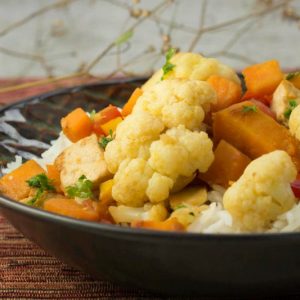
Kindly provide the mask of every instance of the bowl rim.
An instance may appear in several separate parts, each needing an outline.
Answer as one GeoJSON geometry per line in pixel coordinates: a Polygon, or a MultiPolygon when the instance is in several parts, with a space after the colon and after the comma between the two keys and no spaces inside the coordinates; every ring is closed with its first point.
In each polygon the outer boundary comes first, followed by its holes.
{"type": "MultiPolygon", "coordinates": [[[[167,238],[177,240],[178,238],[193,241],[197,241],[210,240],[214,241],[219,240],[234,241],[238,240],[251,241],[255,240],[260,241],[270,240],[275,241],[283,240],[300,239],[300,233],[296,232],[288,232],[280,233],[276,232],[254,233],[200,233],[188,232],[162,231],[136,228],[124,227],[116,225],[97,222],[86,221],[60,215],[27,205],[0,194],[0,209],[5,208],[40,219],[49,220],[60,223],[62,225],[68,225],[74,227],[79,227],[88,231],[95,230],[112,234],[118,234],[118,238],[123,234],[125,239],[129,236],[136,237],[143,237],[164,239],[167,238]]],[[[123,83],[128,83],[148,78],[146,77],[134,77],[130,78],[117,78],[90,83],[83,84],[57,89],[53,91],[43,93],[33,96],[27,97],[21,100],[1,107],[0,110],[0,114],[2,114],[7,110],[20,107],[34,101],[42,101],[47,99],[48,97],[57,96],[69,93],[74,93],[86,88],[123,83]]]]}

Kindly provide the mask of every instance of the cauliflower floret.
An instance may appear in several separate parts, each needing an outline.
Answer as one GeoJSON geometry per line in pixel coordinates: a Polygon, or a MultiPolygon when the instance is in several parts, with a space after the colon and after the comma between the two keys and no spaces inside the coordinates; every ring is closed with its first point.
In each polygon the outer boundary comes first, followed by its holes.
{"type": "Polygon", "coordinates": [[[198,170],[201,172],[205,172],[213,160],[212,142],[204,132],[193,132],[186,129],[182,125],[177,128],[171,129],[161,136],[160,140],[153,142],[150,147],[150,159],[146,160],[141,158],[127,159],[122,162],[114,178],[114,185],[112,191],[113,198],[119,203],[130,206],[139,207],[149,200],[153,203],[157,203],[167,199],[176,179],[180,176],[190,177],[198,170]]]}
{"type": "MultiPolygon", "coordinates": [[[[174,69],[166,75],[166,79],[186,79],[206,81],[211,75],[218,75],[226,78],[240,84],[240,80],[234,70],[227,66],[221,63],[217,60],[212,58],[208,58],[204,57],[199,54],[191,53],[178,53],[171,58],[170,62],[175,65],[174,69]]],[[[160,69],[143,85],[142,89],[145,91],[150,89],[156,84],[160,81],[163,74],[162,69],[160,69]]]]}
{"type": "Polygon", "coordinates": [[[205,112],[211,103],[216,102],[216,94],[213,88],[206,82],[195,80],[183,80],[175,79],[173,80],[167,80],[161,81],[151,88],[143,93],[138,100],[133,111],[135,113],[143,111],[147,111],[153,115],[161,119],[165,126],[168,128],[176,127],[182,125],[191,130],[196,130],[201,128],[201,124],[205,116],[205,112]]]}
{"type": "Polygon", "coordinates": [[[187,177],[192,176],[195,171],[206,172],[214,158],[213,151],[212,152],[213,143],[205,132],[193,132],[188,130],[182,126],[170,129],[164,134],[160,136],[160,140],[151,143],[149,165],[158,172],[175,180],[176,180],[179,175],[187,177]]]}
{"type": "Polygon", "coordinates": [[[293,136],[294,135],[299,141],[300,139],[300,105],[298,105],[291,113],[288,124],[289,125],[289,129],[293,136]]]}
{"type": "Polygon", "coordinates": [[[174,184],[174,181],[170,178],[159,173],[155,172],[150,179],[148,183],[148,188],[147,186],[146,194],[152,203],[157,203],[162,201],[168,198],[170,190],[171,190],[174,184]]]}
{"type": "Polygon", "coordinates": [[[140,144],[145,142],[154,140],[158,138],[160,134],[164,129],[163,122],[158,118],[145,111],[138,111],[140,112],[129,115],[124,121],[120,123],[116,130],[116,140],[122,139],[139,140],[140,144]]]}
{"type": "Polygon", "coordinates": [[[146,160],[140,158],[136,158],[131,160],[127,159],[122,162],[117,172],[114,177],[114,184],[112,190],[112,196],[118,203],[130,206],[137,207],[141,207],[147,200],[146,194],[146,190],[148,186],[148,180],[153,176],[153,171],[146,160]]]}
{"type": "Polygon", "coordinates": [[[159,138],[160,133],[165,129],[162,121],[148,113],[142,111],[131,115],[130,115],[117,127],[115,139],[107,145],[104,155],[107,166],[110,172],[116,173],[122,161],[128,158],[142,158],[146,160],[150,157],[149,149],[151,142],[159,138]]]}
{"type": "Polygon", "coordinates": [[[283,122],[286,121],[285,113],[289,108],[289,102],[292,100],[296,102],[298,104],[300,104],[300,90],[295,87],[292,83],[286,80],[283,80],[279,85],[275,91],[273,95],[273,98],[271,104],[271,110],[275,113],[278,120],[283,122]]]}
{"type": "Polygon", "coordinates": [[[253,161],[248,165],[240,179],[227,189],[223,197],[224,207],[232,216],[237,225],[243,230],[248,231],[260,231],[267,228],[271,222],[275,220],[277,216],[292,208],[295,202],[295,197],[291,189],[290,184],[296,177],[297,171],[291,159],[287,153],[280,150],[278,150],[262,156],[253,161]]]}
{"type": "Polygon", "coordinates": [[[141,207],[130,207],[122,205],[118,206],[110,206],[109,211],[113,218],[116,223],[130,223],[134,221],[144,220],[151,221],[163,221],[168,217],[168,212],[163,204],[152,205],[148,203],[141,207]]]}

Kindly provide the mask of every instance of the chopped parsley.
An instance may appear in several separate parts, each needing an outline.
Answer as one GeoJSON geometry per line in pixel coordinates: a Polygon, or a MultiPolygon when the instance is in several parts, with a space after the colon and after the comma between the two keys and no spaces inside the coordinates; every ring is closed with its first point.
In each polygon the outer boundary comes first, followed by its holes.
{"type": "Polygon", "coordinates": [[[52,181],[44,174],[43,173],[33,177],[26,181],[29,186],[37,189],[35,196],[28,201],[27,200],[27,204],[33,206],[38,204],[38,202],[41,198],[45,191],[55,191],[55,187],[52,185],[52,181]]]}
{"type": "Polygon", "coordinates": [[[113,137],[113,133],[111,129],[109,132],[109,135],[106,137],[102,137],[99,143],[100,147],[104,149],[104,151],[108,143],[112,141],[114,139],[113,137]]]}
{"type": "Polygon", "coordinates": [[[243,105],[242,112],[246,113],[249,112],[257,112],[257,107],[254,105],[243,105]]]}
{"type": "Polygon", "coordinates": [[[286,79],[286,80],[290,80],[294,78],[295,77],[300,76],[300,71],[296,71],[298,72],[295,72],[287,74],[286,79]]]}
{"type": "Polygon", "coordinates": [[[67,195],[72,198],[76,198],[87,199],[92,197],[93,196],[92,189],[92,183],[90,180],[89,181],[85,175],[81,175],[83,176],[80,176],[77,182],[73,185],[66,188],[67,195]]]}
{"type": "Polygon", "coordinates": [[[171,58],[173,57],[176,52],[176,50],[175,48],[171,48],[167,51],[166,56],[166,61],[163,67],[162,66],[163,74],[160,80],[164,80],[166,75],[174,69],[175,65],[170,62],[171,58]]]}
{"type": "Polygon", "coordinates": [[[293,99],[294,100],[289,100],[289,105],[285,112],[284,113],[284,117],[287,119],[289,119],[292,112],[294,108],[298,105],[297,101],[293,99]]]}

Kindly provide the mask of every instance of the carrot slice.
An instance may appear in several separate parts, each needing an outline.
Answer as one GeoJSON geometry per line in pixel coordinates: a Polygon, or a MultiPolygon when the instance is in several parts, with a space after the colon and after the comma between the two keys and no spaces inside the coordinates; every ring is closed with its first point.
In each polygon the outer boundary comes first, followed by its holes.
{"type": "Polygon", "coordinates": [[[125,105],[124,106],[122,111],[122,115],[125,117],[129,115],[132,111],[138,99],[143,93],[142,89],[140,88],[136,88],[125,105]]]}
{"type": "Polygon", "coordinates": [[[132,227],[139,228],[150,229],[154,230],[167,231],[183,231],[185,230],[183,225],[182,224],[178,222],[176,218],[171,218],[165,221],[147,221],[143,220],[137,221],[133,221],[131,224],[132,227]]]}
{"type": "Polygon", "coordinates": [[[213,162],[206,173],[199,173],[199,178],[208,183],[213,184],[217,184],[227,188],[230,182],[238,180],[243,173],[248,164],[252,161],[250,158],[234,147],[230,144],[223,140],[221,140],[216,149],[214,153],[215,158],[213,162]]]}
{"type": "Polygon", "coordinates": [[[86,205],[77,203],[74,199],[65,198],[65,197],[61,195],[58,195],[55,197],[45,201],[44,205],[44,209],[51,212],[66,216],[71,217],[78,219],[90,221],[99,221],[100,219],[99,215],[92,205],[86,205]]]}
{"type": "MultiPolygon", "coordinates": [[[[274,60],[270,60],[262,63],[253,65],[246,68],[242,72],[244,76],[247,89],[246,97],[248,99],[252,98],[259,99],[272,94],[283,79],[284,75],[281,70],[278,61],[274,60]]],[[[246,100],[245,95],[242,99],[246,100]]]]}
{"type": "Polygon", "coordinates": [[[242,91],[241,85],[237,83],[226,78],[217,75],[213,75],[208,78],[207,82],[213,87],[217,94],[217,103],[212,105],[212,111],[218,111],[238,102],[241,101],[242,91]]]}
{"type": "Polygon", "coordinates": [[[70,141],[75,142],[76,142],[81,139],[88,136],[92,133],[92,127],[93,125],[91,120],[82,108],[77,108],[71,112],[65,117],[61,119],[61,126],[64,133],[69,139],[70,141]]]}
{"type": "Polygon", "coordinates": [[[13,171],[11,173],[7,174],[0,179],[0,192],[7,196],[7,197],[11,198],[15,200],[21,200],[28,197],[30,193],[31,188],[29,186],[26,181],[30,179],[30,178],[39,174],[45,173],[45,170],[41,167],[33,160],[29,160],[13,171]]]}
{"type": "Polygon", "coordinates": [[[47,169],[47,176],[52,182],[56,190],[56,191],[60,192],[62,191],[61,188],[60,174],[59,170],[54,166],[56,165],[46,165],[47,169]]]}

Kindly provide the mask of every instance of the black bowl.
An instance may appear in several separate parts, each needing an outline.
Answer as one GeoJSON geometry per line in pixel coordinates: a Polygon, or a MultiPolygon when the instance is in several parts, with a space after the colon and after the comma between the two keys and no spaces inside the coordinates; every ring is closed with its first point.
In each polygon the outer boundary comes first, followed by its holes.
{"type": "MultiPolygon", "coordinates": [[[[236,234],[217,235],[165,232],[161,232],[124,228],[112,225],[81,221],[57,215],[24,205],[2,196],[0,200],[1,213],[20,231],[27,237],[52,254],[67,263],[95,276],[161,293],[176,295],[237,295],[283,295],[300,293],[300,233],[278,234],[236,234]]],[[[58,91],[29,99],[17,104],[6,107],[0,111],[0,117],[8,110],[18,108],[26,118],[26,123],[10,122],[24,137],[40,139],[46,143],[56,136],[59,130],[59,119],[75,106],[83,106],[86,110],[99,109],[111,102],[120,105],[130,94],[134,88],[142,82],[141,80],[125,81],[119,80],[58,91]]],[[[41,149],[20,145],[16,140],[8,149],[1,147],[2,164],[13,158],[12,152],[18,152],[28,157],[32,154],[39,154],[41,149]]],[[[7,139],[6,134],[0,133],[0,143],[7,139]]]]}

